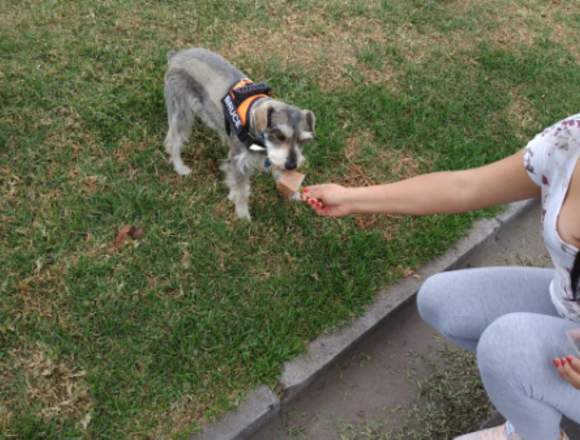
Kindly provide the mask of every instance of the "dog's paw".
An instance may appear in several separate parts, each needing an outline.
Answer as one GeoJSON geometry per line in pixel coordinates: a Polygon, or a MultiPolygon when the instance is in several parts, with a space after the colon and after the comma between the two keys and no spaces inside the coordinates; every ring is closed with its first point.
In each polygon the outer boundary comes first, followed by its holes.
{"type": "Polygon", "coordinates": [[[251,216],[247,207],[243,208],[236,208],[236,214],[238,218],[238,219],[248,221],[248,222],[251,221],[251,216]]]}
{"type": "Polygon", "coordinates": [[[186,176],[191,174],[191,169],[188,167],[184,165],[181,165],[177,166],[177,164],[174,168],[178,175],[179,174],[181,176],[186,176]]]}

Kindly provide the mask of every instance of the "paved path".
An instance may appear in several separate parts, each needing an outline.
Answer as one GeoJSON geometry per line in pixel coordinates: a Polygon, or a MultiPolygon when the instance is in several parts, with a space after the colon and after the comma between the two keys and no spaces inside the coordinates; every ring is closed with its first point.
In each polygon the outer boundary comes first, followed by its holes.
{"type": "MultiPolygon", "coordinates": [[[[414,381],[405,380],[410,367],[418,379],[428,373],[425,363],[416,356],[437,363],[437,352],[441,343],[435,336],[434,332],[419,319],[414,302],[404,306],[382,325],[353,349],[303,392],[300,397],[251,438],[258,440],[292,440],[301,439],[324,440],[340,440],[341,425],[350,424],[363,424],[381,420],[387,430],[397,427],[397,418],[392,416],[394,408],[410,405],[415,398],[417,390],[414,381]]],[[[537,206],[515,221],[508,225],[493,239],[486,243],[465,261],[464,266],[521,265],[535,265],[546,266],[551,265],[541,239],[539,221],[539,210],[537,206]]],[[[572,440],[580,440],[580,431],[573,434],[572,440]]]]}

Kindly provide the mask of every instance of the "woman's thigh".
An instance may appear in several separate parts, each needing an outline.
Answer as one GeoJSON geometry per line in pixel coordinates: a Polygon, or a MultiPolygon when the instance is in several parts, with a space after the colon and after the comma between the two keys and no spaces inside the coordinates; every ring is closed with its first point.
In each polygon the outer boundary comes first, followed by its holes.
{"type": "Polygon", "coordinates": [[[508,313],[527,312],[555,316],[559,316],[550,299],[549,284],[553,277],[553,269],[521,267],[491,267],[458,270],[439,273],[427,279],[419,291],[417,299],[419,311],[423,319],[452,341],[466,348],[474,350],[483,331],[496,319],[508,313]]]}

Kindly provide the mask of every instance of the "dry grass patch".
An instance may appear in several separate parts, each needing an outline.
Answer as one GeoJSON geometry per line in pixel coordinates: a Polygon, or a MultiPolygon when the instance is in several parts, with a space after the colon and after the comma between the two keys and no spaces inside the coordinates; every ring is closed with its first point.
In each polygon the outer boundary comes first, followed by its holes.
{"type": "Polygon", "coordinates": [[[374,135],[368,131],[362,131],[351,137],[346,140],[346,145],[344,151],[344,156],[348,165],[348,173],[343,179],[342,183],[348,186],[368,186],[376,184],[375,178],[370,175],[365,165],[359,164],[359,156],[363,146],[368,145],[374,142],[374,135]]]}
{"type": "Polygon", "coordinates": [[[529,137],[529,132],[538,131],[539,129],[536,122],[539,118],[537,110],[523,97],[519,94],[517,90],[513,90],[510,94],[511,102],[506,111],[508,119],[514,128],[516,129],[518,138],[524,143],[529,137]]]}
{"type": "Polygon", "coordinates": [[[85,380],[86,372],[74,366],[74,359],[58,359],[48,347],[39,345],[35,348],[30,350],[20,349],[10,352],[14,369],[24,376],[26,399],[31,407],[38,406],[37,416],[45,419],[58,418],[64,418],[76,421],[85,430],[90,422],[93,404],[85,380]]]}
{"type": "Polygon", "coordinates": [[[570,18],[570,6],[574,3],[559,0],[526,2],[514,2],[502,0],[496,0],[485,5],[475,0],[455,1],[456,10],[463,14],[471,13],[475,10],[479,11],[479,22],[493,23],[491,29],[482,28],[484,32],[477,35],[474,41],[490,40],[494,45],[509,49],[532,46],[537,39],[544,36],[548,36],[555,42],[567,48],[577,61],[580,60],[580,47],[577,42],[580,35],[580,29],[569,22],[570,18]]]}
{"type": "Polygon", "coordinates": [[[73,256],[61,256],[55,264],[51,263],[53,256],[44,256],[36,260],[36,265],[33,269],[31,275],[16,282],[13,288],[18,307],[16,315],[19,319],[35,321],[40,320],[50,321],[54,323],[60,328],[74,334],[82,333],[68,314],[61,312],[66,309],[66,304],[71,296],[65,282],[67,267],[77,258],[73,256]]]}
{"type": "Polygon", "coordinates": [[[456,57],[459,51],[469,49],[474,46],[472,42],[463,38],[463,34],[459,32],[445,35],[436,32],[430,33],[420,32],[416,27],[409,23],[405,23],[396,29],[390,37],[391,44],[399,49],[407,62],[415,64],[420,64],[429,60],[432,56],[434,51],[438,51],[448,57],[456,57]]]}
{"type": "Polygon", "coordinates": [[[4,432],[5,433],[9,431],[9,429],[13,415],[12,414],[5,405],[1,402],[0,403],[0,432],[4,432]]]}
{"type": "MultiPolygon", "coordinates": [[[[344,154],[347,165],[346,174],[341,178],[337,178],[337,182],[346,186],[370,186],[411,177],[420,174],[427,164],[413,157],[407,152],[386,147],[381,148],[377,145],[373,134],[368,131],[363,131],[347,139],[344,154]],[[361,157],[362,148],[369,145],[373,145],[373,150],[378,152],[371,162],[361,157]]],[[[383,236],[387,241],[393,239],[401,225],[401,217],[396,215],[375,215],[356,216],[355,223],[359,229],[377,229],[383,231],[383,236]]]]}
{"type": "MultiPolygon", "coordinates": [[[[172,404],[168,410],[157,414],[150,414],[156,421],[156,427],[152,434],[152,438],[156,438],[160,439],[167,438],[177,438],[176,436],[185,432],[191,431],[192,427],[201,425],[208,420],[203,416],[207,410],[207,406],[201,404],[197,398],[190,394],[185,394],[177,401],[172,404]]],[[[133,438],[141,438],[137,436],[133,438]]]]}
{"type": "MultiPolygon", "coordinates": [[[[236,39],[223,49],[223,55],[232,60],[247,58],[249,63],[258,64],[266,57],[279,61],[284,68],[291,68],[296,65],[311,75],[324,90],[332,90],[340,87],[349,75],[348,69],[354,67],[364,76],[367,83],[381,83],[388,87],[395,87],[397,72],[392,70],[391,66],[385,66],[382,71],[371,70],[357,59],[358,49],[371,41],[379,43],[385,40],[384,28],[378,20],[364,17],[336,20],[326,17],[324,13],[314,14],[310,11],[292,10],[287,14],[277,17],[278,23],[272,31],[271,24],[257,23],[251,26],[243,25],[237,26],[235,30],[236,39]]],[[[246,69],[248,74],[252,75],[251,69],[246,69]]]]}
{"type": "Polygon", "coordinates": [[[408,151],[391,148],[387,145],[379,145],[370,131],[362,131],[347,139],[344,154],[345,159],[348,164],[348,172],[341,182],[349,186],[366,185],[375,185],[387,180],[399,180],[415,176],[428,168],[430,164],[424,158],[416,158],[408,151]],[[374,153],[372,159],[362,157],[361,151],[366,147],[370,147],[374,153]]]}

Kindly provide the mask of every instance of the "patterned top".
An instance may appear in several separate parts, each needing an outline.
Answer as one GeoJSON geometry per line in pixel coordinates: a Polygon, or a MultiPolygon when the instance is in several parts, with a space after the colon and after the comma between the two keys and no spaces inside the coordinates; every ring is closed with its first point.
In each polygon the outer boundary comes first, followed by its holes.
{"type": "Polygon", "coordinates": [[[555,274],[550,286],[550,293],[552,301],[561,316],[576,321],[580,321],[580,302],[572,301],[572,294],[570,280],[570,273],[578,249],[574,246],[563,241],[557,230],[557,223],[560,211],[566,196],[577,161],[580,156],[580,114],[563,120],[546,129],[534,137],[527,145],[524,152],[524,166],[530,177],[541,189],[542,213],[542,223],[544,242],[555,267],[555,274]]]}

